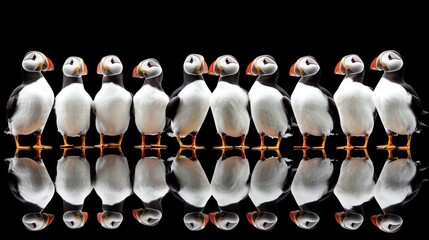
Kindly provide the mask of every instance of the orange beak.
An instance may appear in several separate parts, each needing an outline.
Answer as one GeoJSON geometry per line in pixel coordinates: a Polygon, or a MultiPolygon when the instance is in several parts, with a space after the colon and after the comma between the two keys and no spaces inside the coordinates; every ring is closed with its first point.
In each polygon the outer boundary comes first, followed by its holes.
{"type": "Polygon", "coordinates": [[[52,214],[46,214],[48,217],[48,219],[46,223],[45,227],[49,225],[53,222],[54,218],[54,215],[52,214]]]}
{"type": "Polygon", "coordinates": [[[249,64],[246,69],[246,74],[249,75],[253,76],[257,76],[257,74],[256,74],[252,71],[253,67],[253,61],[250,63],[249,64]]]}
{"type": "Polygon", "coordinates": [[[214,70],[216,63],[216,61],[211,64],[209,69],[208,74],[217,76],[220,74],[216,74],[216,72],[214,70]]]}
{"type": "Polygon", "coordinates": [[[82,75],[87,75],[88,73],[88,69],[85,63],[83,63],[83,70],[82,75]]]}
{"type": "Polygon", "coordinates": [[[52,61],[47,57],[46,56],[47,65],[46,69],[42,70],[45,71],[50,71],[54,70],[54,65],[52,61]]]}
{"type": "Polygon", "coordinates": [[[341,66],[342,60],[340,60],[337,64],[335,68],[335,69],[334,73],[338,75],[343,75],[345,74],[341,72],[341,66]]]}
{"type": "Polygon", "coordinates": [[[206,62],[204,60],[203,67],[203,74],[209,73],[208,72],[208,67],[206,62]]]}
{"type": "Polygon", "coordinates": [[[256,212],[257,214],[257,211],[252,211],[254,212],[248,212],[246,215],[247,219],[249,222],[250,223],[253,225],[255,225],[254,221],[253,220],[253,216],[256,212]]]}
{"type": "Polygon", "coordinates": [[[82,212],[83,214],[83,224],[85,224],[88,219],[88,212],[82,212]]]}
{"type": "Polygon", "coordinates": [[[99,212],[98,214],[97,212],[97,219],[100,224],[103,224],[103,219],[102,218],[103,212],[99,212]]]}
{"type": "Polygon", "coordinates": [[[342,225],[342,223],[341,218],[344,213],[345,212],[338,212],[336,213],[335,214],[335,218],[338,224],[342,225]]]}
{"type": "Polygon", "coordinates": [[[138,73],[140,64],[136,66],[133,71],[132,76],[132,77],[136,78],[140,78],[140,77],[138,73]]]}
{"type": "Polygon", "coordinates": [[[139,221],[138,212],[142,210],[142,208],[138,209],[133,209],[132,212],[134,218],[138,221],[139,221]]]}
{"type": "Polygon", "coordinates": [[[218,212],[213,212],[209,214],[209,218],[211,222],[215,225],[217,225],[216,222],[215,217],[218,212]]]}
{"type": "Polygon", "coordinates": [[[379,69],[377,66],[377,64],[379,60],[379,56],[375,58],[372,62],[370,68],[372,70],[380,71],[383,69],[379,69]]]}
{"type": "Polygon", "coordinates": [[[97,74],[103,75],[101,74],[103,74],[102,71],[102,65],[101,67],[102,63],[101,61],[100,61],[97,66],[97,74]]]}
{"type": "Polygon", "coordinates": [[[296,72],[295,67],[296,69],[296,63],[294,63],[291,67],[289,73],[290,76],[299,77],[299,76],[296,72]]]}
{"type": "Polygon", "coordinates": [[[377,223],[377,219],[378,215],[372,215],[370,218],[372,223],[378,228],[380,228],[380,226],[378,222],[377,223]]]}
{"type": "Polygon", "coordinates": [[[299,214],[300,210],[294,210],[296,211],[291,211],[289,214],[291,220],[296,224],[297,224],[297,221],[296,216],[298,212],[299,214]]]}

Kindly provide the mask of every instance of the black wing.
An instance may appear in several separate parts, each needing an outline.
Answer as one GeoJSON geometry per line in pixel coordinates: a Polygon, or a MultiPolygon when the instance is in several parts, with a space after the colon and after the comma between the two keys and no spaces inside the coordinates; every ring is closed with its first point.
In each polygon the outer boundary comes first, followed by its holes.
{"type": "Polygon", "coordinates": [[[412,86],[406,83],[404,83],[400,85],[403,86],[406,91],[412,95],[411,104],[411,108],[416,118],[418,124],[417,129],[418,130],[421,125],[425,126],[425,124],[421,123],[420,122],[420,116],[426,114],[427,114],[427,112],[423,110],[422,104],[419,97],[417,93],[412,86]]]}
{"type": "Polygon", "coordinates": [[[295,119],[293,111],[291,105],[290,98],[283,96],[282,99],[283,107],[286,114],[286,115],[289,119],[288,120],[291,127],[295,121],[295,119]]]}
{"type": "Polygon", "coordinates": [[[166,108],[166,117],[169,119],[173,120],[175,118],[177,111],[178,108],[180,103],[180,99],[179,96],[176,96],[171,98],[166,108]]]}
{"type": "Polygon", "coordinates": [[[177,178],[173,170],[166,175],[166,180],[167,184],[172,192],[176,192],[176,193],[180,191],[180,186],[177,178]]]}
{"type": "Polygon", "coordinates": [[[17,102],[20,91],[26,86],[23,84],[14,89],[9,98],[7,102],[6,109],[6,115],[7,119],[10,119],[12,117],[16,110],[17,102]]]}
{"type": "Polygon", "coordinates": [[[341,129],[340,125],[338,109],[337,108],[331,93],[328,90],[321,86],[319,86],[319,89],[327,96],[328,100],[328,106],[329,112],[332,118],[334,123],[334,127],[333,131],[334,133],[338,133],[338,129],[341,129]]]}

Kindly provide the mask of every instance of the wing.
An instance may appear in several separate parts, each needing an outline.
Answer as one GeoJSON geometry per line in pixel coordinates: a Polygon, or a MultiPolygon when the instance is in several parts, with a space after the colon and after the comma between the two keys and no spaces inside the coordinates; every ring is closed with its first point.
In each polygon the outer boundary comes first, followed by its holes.
{"type": "Polygon", "coordinates": [[[17,102],[19,94],[19,92],[26,86],[22,84],[23,85],[21,85],[14,89],[9,98],[6,105],[6,115],[7,119],[10,119],[12,117],[16,110],[17,102]]]}
{"type": "Polygon", "coordinates": [[[288,120],[290,124],[290,126],[292,126],[295,119],[293,111],[291,105],[290,98],[283,96],[282,99],[283,107],[287,117],[289,118],[288,120]]]}
{"type": "Polygon", "coordinates": [[[174,96],[176,97],[171,98],[166,108],[166,117],[169,119],[173,120],[175,118],[176,114],[178,108],[180,103],[180,99],[179,96],[174,96]]]}
{"type": "Polygon", "coordinates": [[[180,186],[178,182],[178,180],[175,174],[174,175],[174,171],[170,172],[166,175],[166,180],[167,184],[172,192],[176,192],[176,193],[180,191],[180,186]]]}
{"type": "Polygon", "coordinates": [[[402,83],[404,84],[401,84],[407,92],[411,94],[412,97],[411,102],[411,108],[416,118],[418,124],[417,128],[420,129],[418,128],[422,125],[426,126],[424,125],[426,124],[420,123],[420,119],[421,115],[427,114],[427,112],[423,110],[422,104],[419,97],[417,93],[412,86],[406,83],[402,83]]]}
{"type": "Polygon", "coordinates": [[[328,109],[331,116],[333,120],[334,124],[334,128],[333,132],[337,133],[339,128],[340,129],[341,129],[340,125],[338,109],[337,108],[331,93],[326,89],[320,86],[319,89],[327,96],[328,100],[328,109]]]}

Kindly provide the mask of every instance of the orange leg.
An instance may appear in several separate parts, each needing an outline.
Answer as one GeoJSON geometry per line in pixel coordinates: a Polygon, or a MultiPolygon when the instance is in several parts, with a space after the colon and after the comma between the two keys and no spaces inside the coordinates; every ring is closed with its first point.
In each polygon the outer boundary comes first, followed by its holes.
{"type": "Polygon", "coordinates": [[[83,149],[94,148],[91,146],[87,146],[86,143],[86,135],[82,135],[81,138],[81,146],[77,148],[83,149]]]}
{"type": "Polygon", "coordinates": [[[122,142],[123,140],[124,134],[120,134],[119,137],[119,139],[118,143],[110,143],[109,142],[108,147],[113,148],[117,148],[121,147],[122,142]]]}
{"type": "Polygon", "coordinates": [[[105,144],[104,141],[104,134],[100,134],[100,142],[99,144],[94,146],[94,147],[99,148],[107,147],[108,145],[109,144],[105,144]]]}
{"type": "Polygon", "coordinates": [[[391,149],[395,149],[397,147],[392,143],[393,141],[393,134],[389,134],[388,137],[388,143],[385,145],[383,145],[377,146],[377,149],[383,149],[387,150],[391,149]]]}
{"type": "Polygon", "coordinates": [[[224,133],[221,134],[222,146],[218,146],[213,148],[216,149],[231,149],[234,147],[226,145],[225,138],[226,140],[226,134],[224,133]]]}
{"type": "Polygon", "coordinates": [[[348,150],[355,148],[351,145],[351,135],[349,134],[346,135],[347,144],[345,146],[341,146],[337,147],[337,149],[348,150]]]}
{"type": "Polygon", "coordinates": [[[73,144],[69,144],[67,141],[68,137],[65,135],[64,134],[63,139],[64,144],[59,147],[62,148],[69,148],[73,147],[73,144]]]}
{"type": "Polygon", "coordinates": [[[294,146],[294,149],[310,149],[310,148],[307,144],[307,135],[304,134],[303,137],[303,142],[302,146],[294,146]]]}
{"type": "Polygon", "coordinates": [[[411,135],[408,135],[407,138],[407,145],[405,146],[398,146],[397,149],[400,150],[410,150],[411,142],[411,135]]]}
{"type": "Polygon", "coordinates": [[[155,148],[167,148],[167,146],[165,145],[161,145],[161,133],[158,133],[157,138],[157,144],[151,144],[150,147],[155,148]]]}
{"type": "Polygon", "coordinates": [[[52,147],[51,146],[43,145],[42,146],[41,139],[41,133],[38,133],[36,136],[36,141],[37,141],[35,145],[34,144],[33,149],[52,149],[52,147]]]}
{"type": "Polygon", "coordinates": [[[16,149],[17,151],[22,150],[29,150],[32,148],[29,146],[21,146],[19,143],[19,138],[18,136],[14,136],[16,147],[16,149]]]}
{"type": "Polygon", "coordinates": [[[145,135],[143,132],[141,135],[141,145],[138,145],[134,147],[137,148],[149,148],[152,146],[150,145],[146,145],[145,142],[145,135]]]}
{"type": "Polygon", "coordinates": [[[241,141],[242,140],[240,145],[239,146],[235,146],[234,148],[241,149],[248,149],[249,147],[245,145],[246,135],[242,135],[241,137],[241,141]]]}
{"type": "Polygon", "coordinates": [[[198,146],[196,143],[196,140],[197,134],[198,133],[195,132],[191,133],[192,137],[192,143],[191,147],[194,149],[203,149],[206,147],[202,146],[198,146]]]}
{"type": "Polygon", "coordinates": [[[276,145],[274,146],[269,146],[268,149],[274,150],[278,150],[280,148],[280,144],[282,139],[282,137],[279,133],[278,138],[278,140],[276,145]]]}
{"type": "Polygon", "coordinates": [[[369,136],[367,135],[365,135],[365,141],[363,146],[355,146],[355,148],[360,149],[366,149],[367,147],[368,142],[369,138],[369,136]]]}
{"type": "Polygon", "coordinates": [[[264,142],[265,138],[265,134],[263,133],[262,133],[260,135],[260,146],[254,147],[252,147],[252,150],[265,150],[267,149],[267,145],[266,147],[264,142]]]}
{"type": "Polygon", "coordinates": [[[322,136],[322,142],[321,146],[316,147],[312,147],[312,149],[316,149],[316,150],[320,149],[324,149],[325,147],[326,139],[327,137],[326,136],[322,136]]]}
{"type": "Polygon", "coordinates": [[[193,147],[190,145],[184,145],[182,142],[180,137],[178,135],[176,138],[178,142],[181,149],[184,148],[189,149],[193,147]]]}

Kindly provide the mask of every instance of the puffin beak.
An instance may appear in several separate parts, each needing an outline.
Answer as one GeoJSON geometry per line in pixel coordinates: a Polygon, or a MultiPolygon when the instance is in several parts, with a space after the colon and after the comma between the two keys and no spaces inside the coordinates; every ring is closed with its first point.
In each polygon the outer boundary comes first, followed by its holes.
{"type": "Polygon", "coordinates": [[[49,217],[48,218],[46,222],[45,227],[46,227],[52,223],[54,219],[54,215],[52,214],[45,214],[49,217]]]}
{"type": "Polygon", "coordinates": [[[377,219],[379,215],[372,215],[370,218],[372,223],[378,228],[380,228],[379,221],[378,223],[377,219]]]}
{"type": "Polygon", "coordinates": [[[220,74],[217,74],[215,70],[216,66],[215,68],[216,64],[216,62],[217,61],[213,62],[210,66],[208,73],[209,75],[213,75],[217,76],[220,74]]]}
{"type": "Polygon", "coordinates": [[[379,56],[375,58],[372,62],[370,68],[372,70],[380,71],[383,70],[379,67],[380,63],[379,63],[380,61],[379,56]]]}
{"type": "Polygon", "coordinates": [[[204,74],[208,73],[208,69],[209,70],[206,62],[204,60],[203,65],[203,70],[202,74],[204,74]]]}
{"type": "Polygon", "coordinates": [[[138,213],[143,209],[141,208],[139,209],[133,209],[132,212],[133,216],[136,220],[140,222],[138,213]]]}
{"type": "Polygon", "coordinates": [[[85,224],[88,219],[88,212],[82,212],[83,216],[83,224],[85,224]]]}
{"type": "Polygon", "coordinates": [[[102,71],[102,62],[100,61],[97,66],[97,74],[103,75],[101,74],[103,74],[102,71]]]}
{"type": "Polygon", "coordinates": [[[88,69],[85,63],[83,63],[83,70],[82,75],[87,75],[88,73],[88,69]]]}
{"type": "Polygon", "coordinates": [[[253,66],[254,62],[252,60],[251,64],[250,62],[246,69],[246,74],[249,75],[253,76],[257,76],[257,74],[253,72],[253,66]]]}
{"type": "Polygon", "coordinates": [[[297,224],[297,221],[296,216],[298,212],[299,214],[300,210],[294,210],[296,211],[291,211],[289,214],[291,220],[296,224],[297,224]]]}
{"type": "Polygon", "coordinates": [[[294,63],[291,67],[289,73],[290,76],[298,77],[301,75],[297,74],[296,69],[296,63],[294,63]]]}
{"type": "Polygon", "coordinates": [[[133,71],[132,76],[132,77],[137,78],[141,78],[138,73],[140,65],[140,64],[136,66],[133,71]]]}
{"type": "Polygon", "coordinates": [[[54,65],[52,61],[47,57],[45,55],[45,60],[44,67],[43,71],[50,71],[54,70],[54,65]]]}
{"type": "Polygon", "coordinates": [[[338,224],[340,224],[342,227],[342,214],[343,216],[344,212],[338,212],[336,213],[335,214],[335,218],[338,224]]]}
{"type": "Polygon", "coordinates": [[[215,217],[218,212],[213,212],[209,214],[209,218],[211,222],[215,225],[217,225],[215,217]]]}
{"type": "Polygon", "coordinates": [[[103,212],[99,212],[98,214],[97,212],[97,219],[98,221],[102,226],[103,222],[103,216],[102,218],[103,212]]]}
{"type": "Polygon", "coordinates": [[[342,70],[341,65],[342,67],[343,60],[340,60],[337,64],[335,68],[335,69],[334,73],[338,75],[345,75],[345,73],[340,70],[342,70]]]}
{"type": "Polygon", "coordinates": [[[253,225],[255,225],[254,221],[253,220],[253,215],[258,211],[254,211],[252,212],[248,212],[246,215],[247,219],[249,222],[250,223],[253,225]]]}

